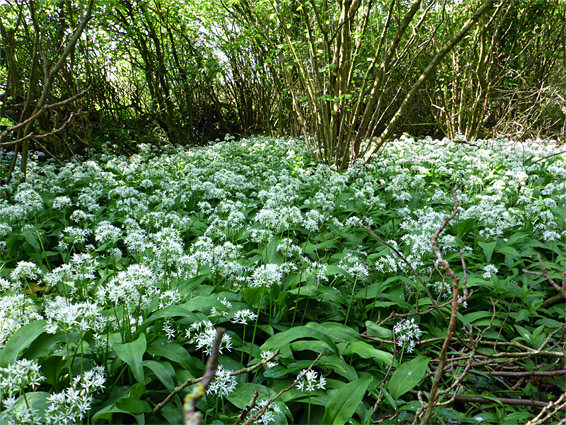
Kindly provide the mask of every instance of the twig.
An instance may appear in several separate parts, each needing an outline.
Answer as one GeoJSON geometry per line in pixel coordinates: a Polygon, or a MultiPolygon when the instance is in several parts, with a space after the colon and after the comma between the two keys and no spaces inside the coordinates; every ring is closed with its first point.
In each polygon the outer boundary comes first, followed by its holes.
{"type": "Polygon", "coordinates": [[[560,370],[546,371],[518,371],[514,372],[510,371],[493,371],[485,372],[481,371],[471,370],[472,373],[483,375],[487,373],[488,374],[493,376],[512,377],[552,377],[566,375],[566,369],[558,369],[560,370]]]}
{"type": "Polygon", "coordinates": [[[0,144],[0,147],[10,146],[13,145],[18,144],[27,140],[34,139],[41,139],[49,137],[59,133],[65,129],[72,121],[74,117],[79,115],[80,113],[71,112],[69,117],[61,127],[53,129],[52,131],[44,134],[38,134],[31,133],[21,138],[14,141],[6,142],[0,144]]]}
{"type": "Polygon", "coordinates": [[[442,347],[438,366],[435,373],[429,395],[428,405],[420,423],[424,425],[428,424],[434,412],[434,407],[436,403],[438,390],[446,362],[447,351],[451,340],[455,332],[457,319],[459,281],[458,277],[443,258],[438,242],[438,238],[447,225],[457,214],[459,203],[457,195],[457,186],[455,185],[452,191],[454,199],[454,206],[452,214],[444,219],[441,225],[436,231],[431,240],[436,257],[439,263],[452,280],[452,307],[447,334],[442,347]]]}
{"type": "Polygon", "coordinates": [[[205,373],[201,380],[192,392],[186,396],[184,404],[184,421],[185,425],[200,425],[202,422],[202,413],[196,410],[196,403],[205,395],[208,387],[215,376],[218,366],[219,348],[226,329],[218,327],[216,331],[215,339],[212,345],[211,353],[207,361],[205,373]]]}
{"type": "MultiPolygon", "coordinates": [[[[489,398],[485,398],[478,396],[465,396],[457,395],[453,398],[456,401],[474,403],[487,404],[498,403],[510,405],[527,406],[541,408],[547,407],[549,403],[541,401],[526,399],[502,398],[491,397],[489,398]]],[[[408,393],[417,396],[418,391],[414,390],[410,390],[408,393]]]]}
{"type": "Polygon", "coordinates": [[[533,164],[536,163],[543,161],[552,157],[560,155],[566,153],[566,150],[564,150],[553,154],[546,156],[542,158],[536,159],[538,160],[533,161],[533,164]]]}
{"type": "MultiPolygon", "coordinates": [[[[155,407],[148,415],[149,418],[154,415],[158,412],[167,404],[172,400],[174,396],[178,394],[186,388],[191,385],[201,382],[204,378],[204,376],[199,378],[193,379],[189,379],[179,386],[174,389],[162,402],[155,406],[155,407]]],[[[244,368],[230,373],[230,376],[237,376],[246,373],[248,373],[258,368],[266,365],[270,361],[274,359],[280,352],[279,348],[269,357],[250,367],[244,368]]]]}
{"type": "Polygon", "coordinates": [[[321,352],[308,368],[299,375],[291,385],[283,389],[275,396],[266,402],[264,406],[256,413],[247,419],[242,425],[249,425],[253,423],[259,419],[267,410],[271,404],[277,400],[280,396],[286,392],[290,391],[303,377],[311,370],[321,357],[322,357],[323,353],[321,352]]]}
{"type": "Polygon", "coordinates": [[[552,401],[547,404],[536,417],[530,421],[525,425],[536,425],[544,423],[548,423],[548,419],[553,416],[560,410],[564,410],[566,407],[566,402],[563,401],[566,399],[566,391],[556,401],[552,401]],[[546,412],[550,409],[555,406],[557,407],[552,412],[548,413],[546,412]]]}
{"type": "Polygon", "coordinates": [[[252,399],[249,405],[245,407],[242,411],[240,415],[234,424],[234,425],[238,425],[240,421],[244,420],[244,419],[249,412],[256,406],[257,398],[259,397],[259,393],[256,389],[255,391],[254,389],[252,399]]]}

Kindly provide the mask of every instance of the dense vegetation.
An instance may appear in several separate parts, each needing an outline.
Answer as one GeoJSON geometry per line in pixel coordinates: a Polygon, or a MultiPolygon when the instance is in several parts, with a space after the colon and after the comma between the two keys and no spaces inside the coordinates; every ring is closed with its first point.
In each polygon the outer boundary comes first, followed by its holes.
{"type": "Polygon", "coordinates": [[[199,424],[492,423],[566,423],[566,157],[563,145],[566,128],[566,0],[0,0],[0,424],[139,423],[199,424]]]}
{"type": "MultiPolygon", "coordinates": [[[[117,156],[109,143],[103,153],[74,158],[63,167],[39,154],[30,160],[27,183],[14,179],[1,190],[8,201],[0,202],[0,423],[183,423],[183,398],[186,408],[203,412],[205,423],[330,423],[480,423],[537,424],[563,421],[566,389],[564,376],[566,233],[566,159],[553,142],[513,143],[502,139],[476,142],[402,138],[388,145],[381,156],[339,172],[312,157],[302,140],[259,137],[237,141],[230,139],[205,147],[156,149],[145,143],[131,156],[117,156]],[[220,340],[219,367],[203,398],[197,384],[220,327],[227,330],[220,340]],[[435,254],[431,238],[440,246],[435,254]]],[[[2,152],[1,166],[10,164],[12,152],[2,152]]]]}

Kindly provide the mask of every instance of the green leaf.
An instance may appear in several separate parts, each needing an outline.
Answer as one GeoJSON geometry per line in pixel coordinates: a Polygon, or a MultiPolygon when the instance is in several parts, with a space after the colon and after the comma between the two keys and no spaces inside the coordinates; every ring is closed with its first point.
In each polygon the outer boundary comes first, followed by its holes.
{"type": "Polygon", "coordinates": [[[10,338],[0,352],[0,367],[6,367],[16,361],[21,351],[28,347],[34,340],[44,333],[46,325],[46,320],[37,320],[26,325],[18,329],[10,338]]]}
{"type": "Polygon", "coordinates": [[[378,325],[371,321],[366,321],[365,324],[367,328],[367,335],[371,337],[382,339],[386,339],[388,340],[392,338],[392,330],[378,325]]]}
{"type": "MultiPolygon", "coordinates": [[[[350,365],[342,358],[343,357],[323,355],[317,364],[317,365],[321,367],[326,367],[332,371],[345,378],[349,381],[354,381],[358,379],[358,375],[355,368],[350,365]]],[[[263,376],[267,376],[267,372],[274,368],[270,368],[263,376]]]]}
{"type": "Polygon", "coordinates": [[[333,341],[337,343],[342,342],[354,342],[359,341],[362,339],[357,331],[348,326],[341,323],[333,322],[315,323],[317,322],[310,322],[305,326],[316,329],[321,332],[329,336],[333,341]]]}
{"type": "Polygon", "coordinates": [[[496,245],[496,242],[481,242],[480,240],[479,244],[482,248],[483,249],[486,260],[487,263],[491,263],[491,260],[494,249],[496,245]]]}
{"type": "Polygon", "coordinates": [[[261,346],[260,351],[265,351],[277,349],[295,340],[302,338],[311,338],[318,339],[327,343],[330,348],[337,354],[338,352],[337,348],[332,340],[325,334],[312,328],[304,326],[299,326],[277,334],[271,337],[261,346]]]}
{"type": "Polygon", "coordinates": [[[368,376],[347,384],[342,387],[332,395],[326,407],[322,423],[336,425],[342,425],[351,419],[356,410],[363,399],[367,389],[372,379],[374,379],[368,376]]]}
{"type": "Polygon", "coordinates": [[[149,368],[157,377],[161,383],[165,386],[168,391],[172,392],[175,388],[175,384],[173,378],[175,375],[175,371],[173,367],[170,363],[166,362],[160,362],[152,360],[143,361],[143,366],[149,368]]]}
{"type": "Polygon", "coordinates": [[[376,349],[371,345],[363,341],[359,341],[348,345],[344,351],[343,355],[350,355],[355,354],[363,358],[368,359],[372,359],[385,365],[389,365],[393,357],[391,353],[376,349]]]}
{"type": "Polygon", "coordinates": [[[404,394],[418,385],[426,373],[430,359],[424,356],[420,356],[406,363],[404,363],[395,370],[388,385],[387,389],[393,398],[397,399],[404,394]]]}
{"type": "Polygon", "coordinates": [[[22,234],[27,242],[37,251],[41,251],[41,248],[38,240],[36,236],[36,235],[33,234],[31,230],[30,230],[22,233],[22,234]]]}
{"type": "Polygon", "coordinates": [[[154,356],[160,356],[169,360],[177,363],[189,370],[192,368],[191,357],[187,350],[177,343],[171,343],[164,336],[163,338],[159,338],[151,343],[147,350],[148,354],[154,356]]]}
{"type": "Polygon", "coordinates": [[[134,342],[122,344],[118,343],[113,344],[113,348],[120,359],[129,365],[129,367],[138,383],[145,385],[143,365],[143,356],[146,350],[147,346],[146,338],[144,332],[134,342]]]}
{"type": "Polygon", "coordinates": [[[141,400],[141,396],[145,394],[145,390],[144,387],[137,383],[128,388],[116,388],[111,396],[111,400],[114,399],[111,403],[100,409],[94,414],[93,419],[105,419],[107,423],[113,423],[112,419],[113,413],[125,413],[134,416],[139,424],[144,424],[145,422],[143,413],[147,413],[151,411],[151,406],[145,401],[141,400]]]}

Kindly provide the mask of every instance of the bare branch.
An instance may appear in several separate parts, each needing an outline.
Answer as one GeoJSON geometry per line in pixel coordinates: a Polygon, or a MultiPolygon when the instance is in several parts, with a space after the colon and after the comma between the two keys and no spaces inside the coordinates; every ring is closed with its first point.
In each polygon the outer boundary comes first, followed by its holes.
{"type": "MultiPolygon", "coordinates": [[[[167,404],[172,400],[174,396],[178,394],[186,388],[194,384],[199,383],[204,380],[204,376],[199,378],[193,379],[189,379],[179,386],[174,389],[162,402],[155,406],[155,407],[148,415],[149,418],[154,415],[158,412],[167,404]]],[[[264,366],[270,361],[274,359],[280,352],[279,348],[269,357],[261,360],[260,362],[250,367],[244,368],[230,373],[230,376],[237,376],[242,374],[247,373],[264,366]]],[[[221,329],[223,328],[218,328],[217,332],[221,329]]],[[[207,366],[208,369],[208,363],[207,366]]]]}
{"type": "Polygon", "coordinates": [[[286,392],[290,391],[314,366],[322,356],[324,354],[321,352],[308,368],[301,373],[295,380],[291,385],[283,389],[275,396],[266,402],[264,406],[256,413],[246,420],[243,425],[249,425],[253,423],[259,419],[267,410],[271,404],[277,400],[280,396],[286,392]]]}
{"type": "Polygon", "coordinates": [[[439,363],[434,376],[429,396],[428,405],[420,423],[424,425],[428,424],[434,412],[434,408],[437,400],[438,390],[446,362],[447,351],[451,340],[455,332],[457,319],[459,281],[458,277],[443,258],[438,242],[438,238],[447,225],[456,215],[458,211],[459,201],[457,195],[457,186],[454,186],[452,191],[454,199],[454,206],[452,214],[444,219],[441,225],[436,231],[431,241],[435,253],[439,263],[452,280],[452,307],[447,334],[443,344],[439,359],[439,363]]]}

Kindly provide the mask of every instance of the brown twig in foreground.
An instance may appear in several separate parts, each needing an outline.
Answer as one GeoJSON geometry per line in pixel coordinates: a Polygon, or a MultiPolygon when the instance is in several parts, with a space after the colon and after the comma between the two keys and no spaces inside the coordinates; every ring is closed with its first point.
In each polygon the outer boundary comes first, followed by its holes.
{"type": "Polygon", "coordinates": [[[271,404],[277,400],[282,394],[291,390],[314,366],[322,356],[324,352],[321,352],[308,368],[301,373],[290,386],[284,388],[275,396],[266,402],[264,406],[256,413],[250,417],[246,421],[243,425],[249,425],[253,423],[259,419],[267,410],[271,404]]]}
{"type": "MultiPolygon", "coordinates": [[[[193,379],[189,379],[179,386],[174,389],[164,400],[154,407],[154,409],[146,416],[150,417],[154,415],[159,412],[162,408],[172,400],[174,396],[178,394],[182,391],[189,386],[194,384],[201,383],[206,375],[199,378],[193,379]]],[[[258,368],[266,365],[270,361],[274,359],[281,352],[278,348],[269,358],[263,359],[255,365],[235,371],[230,373],[230,376],[237,376],[246,373],[248,373],[258,368]]],[[[216,331],[218,331],[223,328],[220,328],[216,331]]],[[[207,364],[207,371],[208,369],[208,362],[207,364]]]]}
{"type": "Polygon", "coordinates": [[[217,327],[215,340],[212,345],[211,353],[207,361],[205,373],[198,385],[192,392],[186,396],[184,404],[184,421],[185,425],[200,425],[202,422],[202,413],[196,410],[196,404],[206,393],[208,387],[212,381],[216,373],[218,366],[219,348],[226,329],[217,327]]]}
{"type": "Polygon", "coordinates": [[[428,424],[434,412],[438,390],[446,362],[447,351],[451,340],[455,332],[457,320],[458,299],[459,285],[459,278],[450,267],[443,257],[438,242],[438,238],[448,224],[457,214],[459,203],[457,195],[457,186],[455,185],[452,191],[454,199],[454,206],[452,214],[444,219],[442,224],[436,231],[431,240],[436,257],[439,263],[447,274],[452,280],[452,307],[448,329],[446,337],[442,347],[439,359],[439,363],[434,376],[429,396],[428,404],[420,423],[424,425],[428,424]]]}

